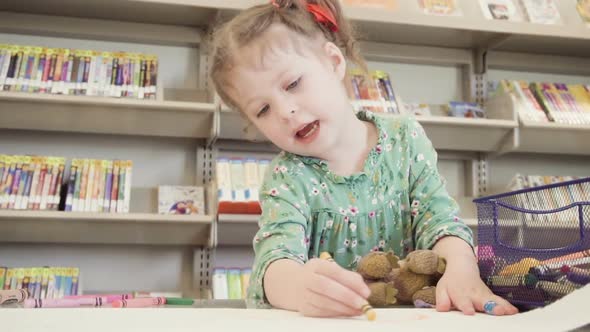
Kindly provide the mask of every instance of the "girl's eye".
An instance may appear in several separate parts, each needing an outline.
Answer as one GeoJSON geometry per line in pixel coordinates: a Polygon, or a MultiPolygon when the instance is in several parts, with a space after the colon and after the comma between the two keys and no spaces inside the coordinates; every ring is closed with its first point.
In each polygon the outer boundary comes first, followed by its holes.
{"type": "Polygon", "coordinates": [[[257,118],[265,114],[269,109],[269,105],[265,105],[257,114],[256,116],[257,118]]]}
{"type": "Polygon", "coordinates": [[[292,89],[298,86],[301,80],[301,78],[299,78],[293,82],[292,83],[288,85],[287,90],[287,91],[292,89]]]}

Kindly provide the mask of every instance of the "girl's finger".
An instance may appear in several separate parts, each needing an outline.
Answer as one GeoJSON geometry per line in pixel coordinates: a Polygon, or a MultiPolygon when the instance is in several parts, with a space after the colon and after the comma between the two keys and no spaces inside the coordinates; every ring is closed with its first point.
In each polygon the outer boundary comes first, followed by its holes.
{"type": "Polygon", "coordinates": [[[333,279],[320,274],[316,274],[316,277],[311,280],[307,287],[309,291],[322,296],[349,308],[352,310],[359,310],[367,302],[364,298],[354,291],[349,288],[345,285],[338,282],[333,279]]]}
{"type": "Polygon", "coordinates": [[[436,310],[442,312],[447,312],[452,309],[451,308],[451,303],[450,299],[446,290],[446,288],[442,287],[437,287],[436,290],[436,310]]]}
{"type": "Polygon", "coordinates": [[[353,308],[349,306],[343,304],[330,298],[314,292],[310,291],[306,297],[306,303],[310,309],[310,314],[319,317],[341,317],[358,316],[362,314],[362,311],[358,308],[353,308]]]}

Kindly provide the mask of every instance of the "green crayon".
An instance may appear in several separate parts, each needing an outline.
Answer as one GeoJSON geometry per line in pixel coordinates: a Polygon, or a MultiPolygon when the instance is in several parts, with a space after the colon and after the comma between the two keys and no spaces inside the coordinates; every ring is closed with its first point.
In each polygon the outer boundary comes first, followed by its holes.
{"type": "Polygon", "coordinates": [[[166,304],[169,305],[193,305],[194,303],[194,299],[186,298],[180,298],[166,297],[166,304]]]}

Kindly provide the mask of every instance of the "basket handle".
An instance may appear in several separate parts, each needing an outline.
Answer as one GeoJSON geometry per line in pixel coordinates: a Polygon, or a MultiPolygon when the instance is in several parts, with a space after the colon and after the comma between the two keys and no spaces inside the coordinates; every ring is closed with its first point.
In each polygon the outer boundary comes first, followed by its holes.
{"type": "Polygon", "coordinates": [[[568,206],[546,212],[545,214],[563,211],[571,208],[577,205],[578,209],[579,231],[580,238],[577,242],[561,248],[545,248],[541,249],[527,248],[522,248],[509,245],[500,240],[498,232],[498,205],[499,205],[505,208],[522,212],[539,212],[537,211],[527,210],[512,206],[499,201],[492,201],[493,209],[494,237],[495,243],[503,247],[513,250],[525,252],[540,252],[545,253],[552,252],[556,252],[574,249],[580,247],[584,244],[585,237],[583,211],[583,206],[589,204],[579,203],[569,204],[568,206]]]}

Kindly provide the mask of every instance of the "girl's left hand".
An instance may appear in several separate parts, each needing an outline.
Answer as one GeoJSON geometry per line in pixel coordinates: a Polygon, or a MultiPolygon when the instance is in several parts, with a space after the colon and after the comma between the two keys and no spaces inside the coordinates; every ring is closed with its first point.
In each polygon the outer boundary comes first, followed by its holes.
{"type": "Polygon", "coordinates": [[[481,279],[478,270],[477,265],[470,259],[463,260],[455,259],[450,264],[448,263],[444,274],[438,283],[436,289],[436,307],[437,311],[448,311],[452,308],[455,308],[467,315],[473,315],[477,311],[482,312],[486,312],[486,308],[483,307],[490,301],[495,302],[495,307],[493,303],[487,304],[488,310],[491,309],[488,313],[499,316],[506,315],[512,315],[518,313],[518,309],[505,300],[498,296],[494,295],[481,279]]]}

